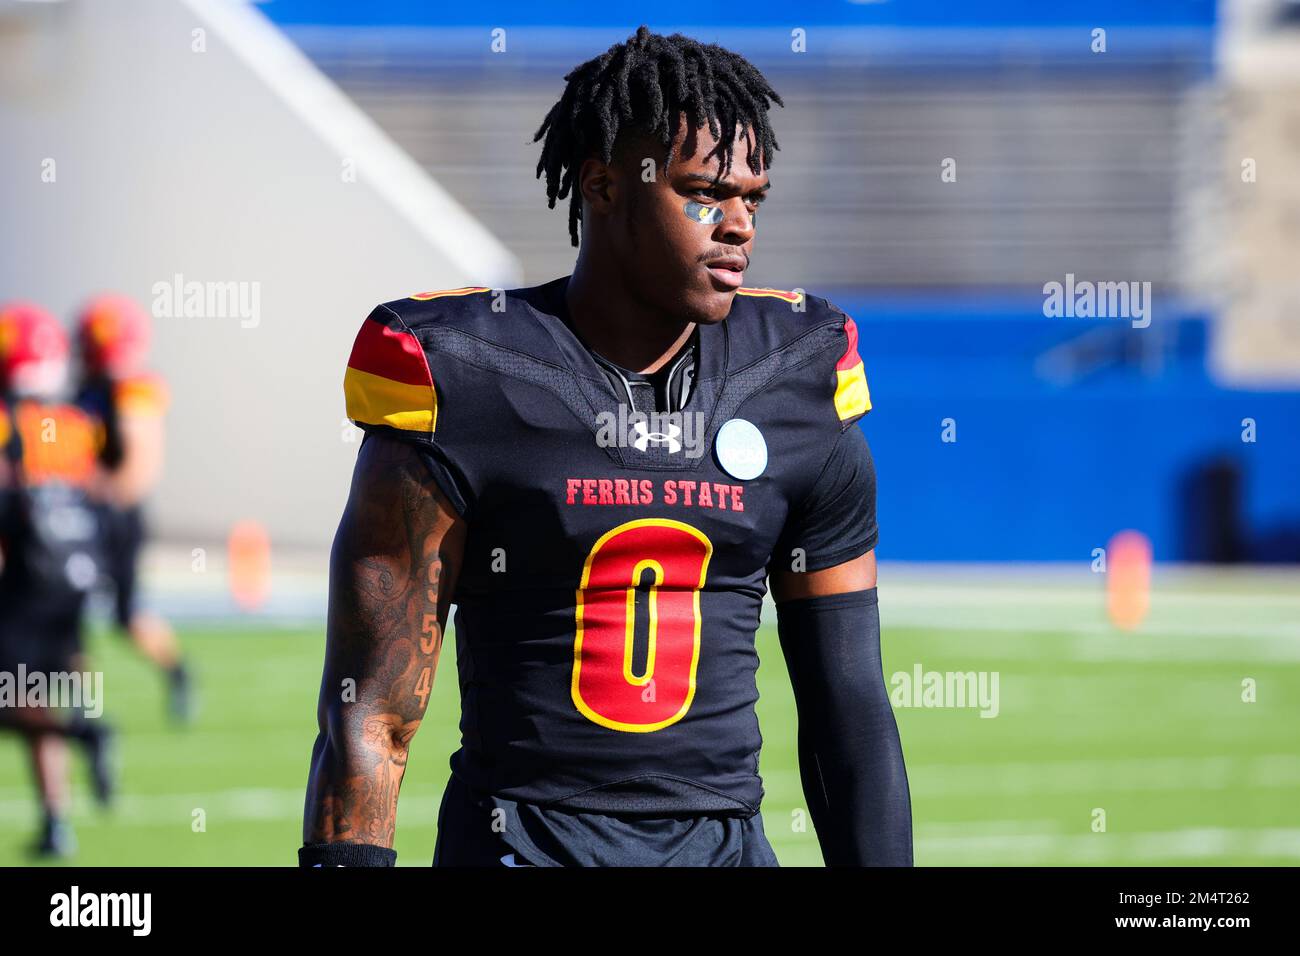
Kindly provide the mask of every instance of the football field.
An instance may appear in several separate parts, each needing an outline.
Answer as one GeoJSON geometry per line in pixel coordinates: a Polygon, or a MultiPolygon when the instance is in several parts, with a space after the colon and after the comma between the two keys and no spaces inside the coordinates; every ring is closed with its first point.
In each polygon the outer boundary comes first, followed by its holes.
{"type": "MultiPolygon", "coordinates": [[[[1100,583],[1088,573],[1010,567],[926,569],[881,565],[881,605],[886,677],[893,687],[912,789],[917,865],[1290,864],[1300,863],[1300,592],[1294,572],[1157,572],[1150,615],[1137,632],[1118,632],[1107,623],[1100,583]]],[[[84,760],[74,759],[74,815],[81,865],[285,865],[295,863],[322,651],[320,625],[180,625],[196,669],[203,708],[192,729],[173,729],[165,720],[162,682],[120,639],[98,632],[90,643],[94,661],[105,673],[106,716],[119,728],[123,787],[115,809],[102,814],[91,803],[84,760]]],[[[805,824],[795,748],[795,712],[769,606],[760,633],[759,714],[764,737],[765,828],[783,866],[821,864],[812,823],[805,824]]],[[[427,716],[413,747],[401,800],[397,846],[401,865],[427,866],[433,853],[438,802],[458,735],[453,641],[449,636],[427,716]]],[[[21,865],[37,819],[25,758],[15,737],[0,738],[0,865],[21,865]]]]}

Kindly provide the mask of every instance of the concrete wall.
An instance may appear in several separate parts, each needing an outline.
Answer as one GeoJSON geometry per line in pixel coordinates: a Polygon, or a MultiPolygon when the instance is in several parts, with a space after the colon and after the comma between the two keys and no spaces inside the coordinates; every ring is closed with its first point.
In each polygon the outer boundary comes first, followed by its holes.
{"type": "Polygon", "coordinates": [[[518,284],[517,261],[306,60],[255,8],[218,0],[81,0],[36,4],[6,1],[0,7],[0,296],[31,298],[70,318],[78,302],[95,291],[116,288],[155,309],[154,365],[172,384],[168,469],[153,506],[154,525],[168,540],[202,545],[221,540],[237,518],[259,519],[279,544],[323,545],[331,539],[356,451],[353,429],[344,426],[341,380],[355,329],[375,303],[422,290],[479,284],[497,287],[518,284]],[[158,293],[178,276],[207,290],[234,289],[241,303],[209,301],[188,312],[158,293]]]}

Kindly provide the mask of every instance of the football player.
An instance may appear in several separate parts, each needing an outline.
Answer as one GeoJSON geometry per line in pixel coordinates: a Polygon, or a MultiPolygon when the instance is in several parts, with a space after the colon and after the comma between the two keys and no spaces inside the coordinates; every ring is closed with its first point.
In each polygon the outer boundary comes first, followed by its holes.
{"type": "Polygon", "coordinates": [[[4,450],[0,476],[0,666],[16,696],[0,705],[0,727],[22,734],[30,751],[44,817],[37,854],[62,857],[75,851],[75,841],[67,816],[66,738],[83,743],[90,759],[96,797],[107,804],[113,790],[112,732],[101,717],[88,717],[84,706],[30,696],[33,687],[54,687],[54,676],[84,670],[80,647],[85,597],[97,580],[101,534],[90,497],[103,425],[74,405],[56,400],[67,380],[69,348],[66,334],[51,314],[29,303],[0,305],[0,443],[4,450]]]}
{"type": "Polygon", "coordinates": [[[191,680],[173,629],[161,616],[137,604],[138,559],[147,535],[141,505],[158,481],[164,463],[164,415],[169,398],[162,377],[145,369],[150,337],[150,317],[134,300],[118,294],[102,294],[87,302],[77,320],[81,364],[77,403],[106,424],[98,495],[103,505],[101,517],[105,532],[106,578],[114,593],[114,621],[119,632],[128,635],[135,648],[158,668],[166,680],[170,714],[184,724],[193,718],[194,702],[191,680]]]}
{"type": "Polygon", "coordinates": [[[798,709],[800,773],[826,864],[911,865],[910,801],[900,742],[882,675],[876,595],[875,469],[859,421],[871,406],[853,319],[819,296],[743,285],[776,144],[767,110],[781,100],[751,63],[724,48],[644,28],[568,74],[565,91],[537,132],[550,205],[569,196],[569,238],[579,248],[573,274],[513,291],[473,287],[422,293],[376,307],[360,327],[344,379],[348,414],[365,432],[332,555],[327,643],[299,860],[302,865],[391,865],[398,790],[436,669],[449,604],[454,603],[463,737],[440,810],[435,866],[777,865],[761,820],[755,634],[769,585],[798,709]]]}

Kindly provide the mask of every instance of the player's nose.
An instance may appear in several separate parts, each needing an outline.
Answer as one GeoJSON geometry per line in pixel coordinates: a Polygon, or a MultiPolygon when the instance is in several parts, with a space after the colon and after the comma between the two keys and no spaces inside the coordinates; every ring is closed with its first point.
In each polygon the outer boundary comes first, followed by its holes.
{"type": "Polygon", "coordinates": [[[720,204],[724,212],[724,216],[718,227],[717,239],[730,244],[742,244],[752,240],[755,230],[755,218],[748,209],[743,197],[736,196],[720,204]]]}

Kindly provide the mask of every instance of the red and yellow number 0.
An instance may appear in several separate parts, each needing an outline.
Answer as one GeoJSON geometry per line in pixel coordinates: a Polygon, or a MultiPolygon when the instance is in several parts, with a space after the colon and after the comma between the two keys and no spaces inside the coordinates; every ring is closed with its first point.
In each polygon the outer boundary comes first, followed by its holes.
{"type": "Polygon", "coordinates": [[[576,633],[571,697],[581,714],[604,727],[627,732],[652,732],[668,726],[684,717],[693,700],[700,645],[700,598],[713,548],[708,538],[697,529],[677,520],[653,518],[630,521],[609,531],[597,541],[586,559],[576,602],[576,633]],[[648,647],[643,674],[634,674],[635,592],[647,571],[650,575],[648,594],[648,647]]]}

